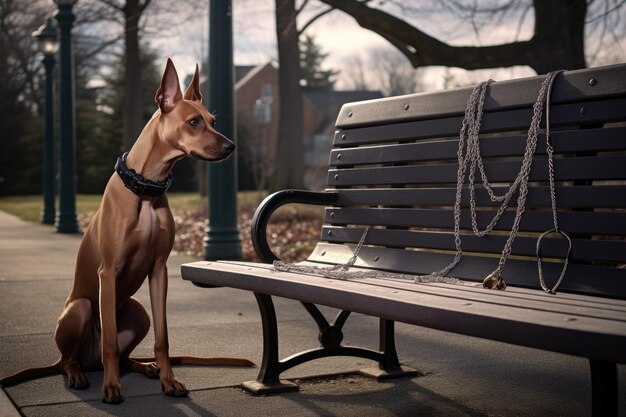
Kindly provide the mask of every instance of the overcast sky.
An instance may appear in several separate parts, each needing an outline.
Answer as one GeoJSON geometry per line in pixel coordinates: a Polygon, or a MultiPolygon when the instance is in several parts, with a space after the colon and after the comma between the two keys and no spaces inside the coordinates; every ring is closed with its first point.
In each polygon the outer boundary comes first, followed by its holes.
{"type": "MultiPolygon", "coordinates": [[[[425,32],[446,42],[457,45],[481,45],[496,44],[531,38],[534,20],[529,12],[521,24],[518,16],[511,16],[504,22],[474,21],[481,26],[480,37],[475,36],[471,22],[445,12],[437,11],[439,2],[432,1],[432,12],[426,14],[400,10],[389,5],[385,6],[386,10],[416,25],[425,32]]],[[[325,52],[329,54],[325,62],[327,67],[340,70],[337,88],[347,88],[346,78],[349,72],[346,68],[356,55],[366,62],[374,49],[395,50],[387,41],[375,33],[360,27],[353,18],[339,11],[333,11],[318,20],[306,30],[306,34],[312,35],[325,52]]],[[[233,0],[234,58],[236,65],[254,65],[277,59],[273,0],[233,0]]],[[[195,61],[203,65],[206,59],[208,24],[208,8],[199,11],[188,21],[171,29],[168,36],[153,36],[151,43],[165,56],[171,56],[182,74],[192,72],[195,61]]],[[[454,77],[457,84],[472,84],[488,78],[499,80],[534,75],[529,67],[515,67],[506,69],[468,72],[458,69],[450,69],[448,74],[454,77]]],[[[430,67],[419,73],[420,82],[426,90],[434,90],[443,88],[445,68],[430,67]]],[[[299,27],[325,7],[318,0],[310,0],[298,23],[299,27]]],[[[626,40],[621,39],[621,48],[611,47],[611,54],[619,56],[622,62],[626,53],[626,40]]],[[[405,0],[403,4],[410,7],[429,2],[422,0],[405,0]]],[[[372,79],[372,89],[377,89],[376,80],[372,79]]],[[[521,0],[517,4],[523,4],[529,1],[521,0]]],[[[619,24],[624,24],[626,19],[622,18],[619,24]]]]}

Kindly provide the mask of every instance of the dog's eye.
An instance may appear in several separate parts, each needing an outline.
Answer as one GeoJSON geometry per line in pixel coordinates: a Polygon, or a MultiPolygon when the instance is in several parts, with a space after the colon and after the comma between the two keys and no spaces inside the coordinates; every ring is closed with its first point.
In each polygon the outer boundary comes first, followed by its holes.
{"type": "Polygon", "coordinates": [[[189,120],[188,121],[187,123],[192,127],[197,127],[199,123],[199,122],[198,118],[193,118],[189,120]]]}

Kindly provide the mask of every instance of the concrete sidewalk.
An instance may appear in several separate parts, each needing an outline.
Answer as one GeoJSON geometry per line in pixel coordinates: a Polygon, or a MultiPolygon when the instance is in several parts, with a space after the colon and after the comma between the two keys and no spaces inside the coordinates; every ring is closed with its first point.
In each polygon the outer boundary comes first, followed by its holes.
{"type": "MultiPolygon", "coordinates": [[[[122,381],[125,403],[108,406],[100,401],[101,372],[88,373],[92,387],[82,392],[66,388],[63,376],[52,376],[28,382],[0,391],[0,416],[268,416],[591,416],[589,371],[587,360],[399,324],[397,328],[398,353],[402,362],[421,371],[425,376],[380,383],[350,373],[372,365],[367,360],[356,358],[331,358],[303,365],[286,373],[284,377],[301,382],[301,392],[265,397],[252,397],[239,388],[240,382],[255,379],[258,368],[176,367],[175,372],[191,391],[188,398],[169,398],[161,394],[159,381],[132,374],[123,374],[122,381]]],[[[72,283],[75,259],[80,237],[56,234],[52,227],[28,223],[0,211],[0,376],[28,367],[51,363],[59,356],[53,340],[54,327],[72,283]]],[[[192,259],[174,254],[169,261],[170,281],[168,304],[171,355],[240,356],[260,364],[262,352],[261,323],[253,294],[230,289],[199,289],[180,278],[180,264],[192,259]]],[[[317,345],[315,326],[298,303],[280,299],[275,302],[278,314],[282,357],[317,345]]],[[[377,319],[356,315],[347,322],[345,344],[377,347],[377,319]]],[[[620,415],[626,416],[626,366],[620,366],[620,415]]],[[[154,340],[151,332],[135,353],[150,356],[154,340]]],[[[150,306],[145,284],[136,296],[145,306],[150,306]]]]}

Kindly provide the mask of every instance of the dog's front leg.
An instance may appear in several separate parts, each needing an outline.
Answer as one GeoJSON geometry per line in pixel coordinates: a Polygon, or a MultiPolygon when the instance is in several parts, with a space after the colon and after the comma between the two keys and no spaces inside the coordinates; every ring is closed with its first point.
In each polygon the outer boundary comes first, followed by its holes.
{"type": "Polygon", "coordinates": [[[116,275],[113,268],[102,266],[98,272],[100,288],[99,301],[102,338],[102,362],[104,370],[104,374],[102,388],[102,401],[106,403],[117,404],[123,401],[121,393],[121,388],[119,372],[119,348],[117,334],[116,311],[116,275]]]}
{"type": "Polygon", "coordinates": [[[156,262],[149,278],[150,295],[155,335],[155,357],[159,371],[159,375],[163,390],[166,395],[179,397],[186,396],[188,392],[183,383],[177,380],[172,371],[169,353],[169,346],[166,315],[166,303],[168,283],[166,260],[156,262]]]}

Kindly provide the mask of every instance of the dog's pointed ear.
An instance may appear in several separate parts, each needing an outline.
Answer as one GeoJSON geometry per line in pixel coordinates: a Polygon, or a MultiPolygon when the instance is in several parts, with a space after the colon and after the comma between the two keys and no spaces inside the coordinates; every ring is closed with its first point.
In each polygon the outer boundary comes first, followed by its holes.
{"type": "Polygon", "coordinates": [[[155,99],[163,113],[170,112],[182,98],[178,75],[174,66],[170,58],[168,58],[165,70],[163,74],[160,87],[157,91],[155,99]]]}
{"type": "Polygon", "coordinates": [[[200,90],[200,82],[199,67],[197,63],[196,64],[195,73],[184,95],[184,99],[189,100],[202,101],[202,96],[200,90]]]}

